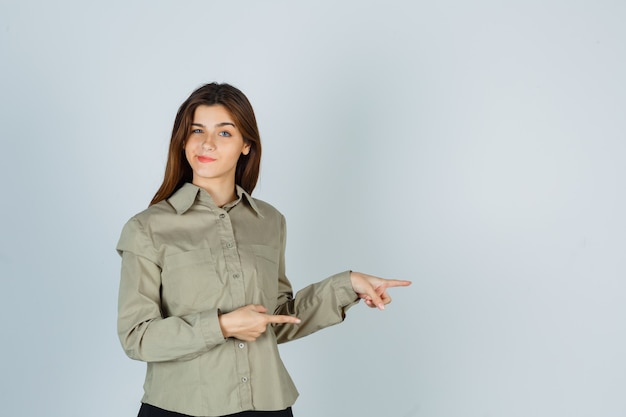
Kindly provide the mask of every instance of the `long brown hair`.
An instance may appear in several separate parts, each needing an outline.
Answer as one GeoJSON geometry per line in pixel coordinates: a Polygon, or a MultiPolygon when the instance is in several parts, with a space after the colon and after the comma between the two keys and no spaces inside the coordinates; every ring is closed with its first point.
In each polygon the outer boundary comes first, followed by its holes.
{"type": "Polygon", "coordinates": [[[235,183],[251,194],[255,187],[259,176],[261,153],[261,146],[260,137],[253,109],[247,97],[238,89],[228,84],[211,83],[203,86],[194,91],[180,107],[176,116],[172,132],[164,178],[163,182],[150,203],[152,205],[168,198],[185,183],[192,181],[193,173],[184,153],[185,142],[191,131],[191,126],[196,108],[201,105],[222,105],[229,111],[242,135],[245,143],[250,145],[249,154],[240,156],[236,166],[235,183]]]}

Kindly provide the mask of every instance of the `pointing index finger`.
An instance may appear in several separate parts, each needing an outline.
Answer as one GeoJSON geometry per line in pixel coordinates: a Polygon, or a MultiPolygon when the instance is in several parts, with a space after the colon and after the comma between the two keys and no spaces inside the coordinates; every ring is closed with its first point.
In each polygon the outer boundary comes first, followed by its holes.
{"type": "Polygon", "coordinates": [[[302,321],[299,318],[286,315],[268,315],[268,322],[271,323],[285,323],[298,324],[302,321]]]}
{"type": "Polygon", "coordinates": [[[412,284],[412,282],[411,281],[403,280],[396,280],[392,279],[386,281],[386,286],[389,287],[393,287],[408,286],[412,284]]]}

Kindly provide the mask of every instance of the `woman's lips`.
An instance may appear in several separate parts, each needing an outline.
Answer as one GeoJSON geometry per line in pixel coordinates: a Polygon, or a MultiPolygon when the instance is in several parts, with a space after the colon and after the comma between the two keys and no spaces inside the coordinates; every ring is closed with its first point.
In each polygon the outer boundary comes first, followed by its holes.
{"type": "Polygon", "coordinates": [[[207,163],[215,161],[217,159],[212,158],[208,156],[198,156],[197,159],[202,163],[207,163]]]}

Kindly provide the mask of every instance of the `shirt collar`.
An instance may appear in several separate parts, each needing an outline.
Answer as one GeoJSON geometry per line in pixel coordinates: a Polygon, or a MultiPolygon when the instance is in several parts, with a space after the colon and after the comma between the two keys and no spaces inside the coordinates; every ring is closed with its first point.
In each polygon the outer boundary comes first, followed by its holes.
{"type": "MultiPolygon", "coordinates": [[[[167,201],[171,204],[179,215],[183,214],[191,208],[198,199],[206,200],[210,201],[213,206],[214,204],[210,196],[205,190],[191,183],[185,183],[182,187],[177,190],[167,201]]],[[[263,216],[254,200],[243,188],[236,184],[236,194],[238,198],[234,201],[225,205],[223,208],[228,210],[235,206],[244,198],[257,215],[262,218],[263,216]]]]}

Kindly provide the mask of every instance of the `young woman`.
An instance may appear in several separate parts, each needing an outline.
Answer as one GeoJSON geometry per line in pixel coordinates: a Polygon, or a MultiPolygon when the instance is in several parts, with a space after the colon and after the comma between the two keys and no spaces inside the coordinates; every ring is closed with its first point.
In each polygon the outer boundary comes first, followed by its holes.
{"type": "Polygon", "coordinates": [[[181,105],[174,123],[164,180],[149,208],[130,219],[124,227],[117,248],[122,257],[122,266],[118,312],[118,334],[128,357],[147,362],[147,373],[139,416],[289,416],[298,393],[279,356],[277,344],[299,338],[343,321],[347,309],[362,299],[368,306],[382,309],[391,301],[386,288],[409,285],[410,281],[388,280],[352,271],[342,272],[301,290],[294,296],[285,272],[285,219],[274,207],[250,196],[258,179],[261,154],[260,138],[253,110],[245,95],[233,86],[213,83],[200,87],[181,105]]]}

